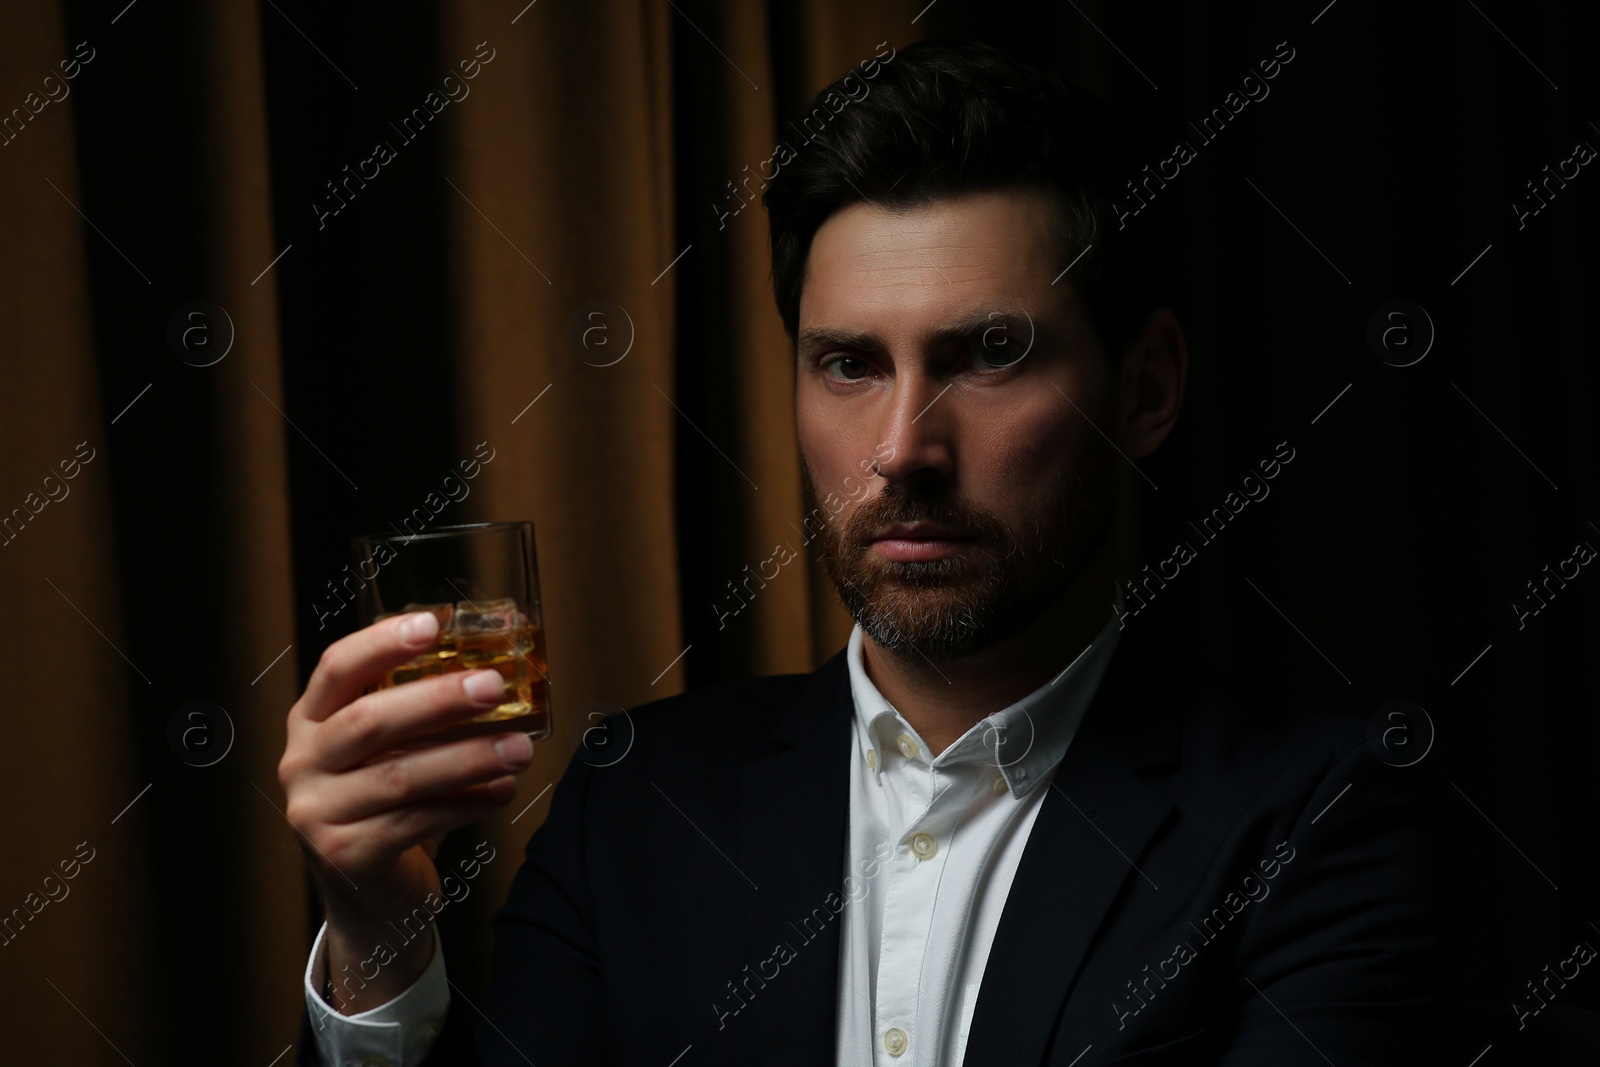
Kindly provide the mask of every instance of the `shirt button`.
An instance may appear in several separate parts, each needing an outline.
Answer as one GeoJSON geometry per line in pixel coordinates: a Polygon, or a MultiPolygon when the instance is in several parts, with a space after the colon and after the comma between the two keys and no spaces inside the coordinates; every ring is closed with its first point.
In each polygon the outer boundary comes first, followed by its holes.
{"type": "Polygon", "coordinates": [[[425,1046],[430,1046],[437,1038],[442,1029],[440,1023],[432,1019],[423,1021],[417,1028],[416,1035],[418,1042],[425,1046]]]}
{"type": "Polygon", "coordinates": [[[919,832],[910,839],[910,845],[913,852],[919,860],[926,860],[932,858],[937,851],[938,847],[936,840],[930,835],[924,832],[919,832]]]}
{"type": "Polygon", "coordinates": [[[915,759],[918,753],[918,748],[915,742],[906,734],[900,734],[898,740],[898,746],[903,755],[909,759],[915,759]]]}
{"type": "Polygon", "coordinates": [[[869,769],[875,769],[877,764],[877,756],[875,750],[868,748],[866,755],[866,762],[869,769]]]}
{"type": "Polygon", "coordinates": [[[908,1043],[908,1036],[904,1030],[897,1026],[886,1031],[883,1040],[885,1049],[893,1056],[900,1056],[905,1050],[908,1043]]]}
{"type": "Polygon", "coordinates": [[[992,784],[993,793],[1002,794],[1007,791],[1008,785],[1003,775],[997,775],[992,784]]]}

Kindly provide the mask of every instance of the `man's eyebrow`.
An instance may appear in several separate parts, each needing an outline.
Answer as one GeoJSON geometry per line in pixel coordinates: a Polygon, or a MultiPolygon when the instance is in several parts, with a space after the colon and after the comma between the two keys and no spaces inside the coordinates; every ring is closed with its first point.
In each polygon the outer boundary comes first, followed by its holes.
{"type": "MultiPolygon", "coordinates": [[[[975,313],[936,328],[931,335],[935,343],[967,340],[995,328],[1004,330],[1025,343],[1032,339],[1036,322],[1026,311],[1009,309],[975,313]]],[[[862,351],[880,350],[883,346],[881,338],[870,331],[862,331],[826,325],[804,328],[798,333],[797,349],[803,353],[823,348],[841,348],[862,351]]]]}
{"type": "Polygon", "coordinates": [[[878,347],[878,338],[869,332],[848,330],[843,328],[825,326],[805,328],[799,332],[797,347],[802,351],[814,350],[820,348],[845,348],[863,350],[878,347]]]}

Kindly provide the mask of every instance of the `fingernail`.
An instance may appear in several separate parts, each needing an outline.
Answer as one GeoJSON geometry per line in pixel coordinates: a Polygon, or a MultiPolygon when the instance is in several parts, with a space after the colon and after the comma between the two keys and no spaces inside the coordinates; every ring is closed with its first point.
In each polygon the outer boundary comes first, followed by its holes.
{"type": "Polygon", "coordinates": [[[463,688],[469,697],[479,703],[500,703],[504,694],[504,679],[498,672],[493,670],[485,670],[472,673],[463,681],[463,688]]]}
{"type": "Polygon", "coordinates": [[[439,619],[431,612],[416,613],[401,623],[399,629],[400,637],[405,643],[413,645],[421,644],[434,639],[438,631],[439,619]]]}
{"type": "Polygon", "coordinates": [[[518,733],[503,737],[496,741],[495,748],[502,761],[509,766],[519,766],[529,761],[533,752],[532,740],[525,734],[518,733]]]}

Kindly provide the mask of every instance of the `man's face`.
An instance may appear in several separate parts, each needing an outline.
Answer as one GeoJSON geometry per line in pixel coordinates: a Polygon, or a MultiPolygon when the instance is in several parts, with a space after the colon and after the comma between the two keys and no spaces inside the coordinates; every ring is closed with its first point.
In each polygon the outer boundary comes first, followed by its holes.
{"type": "Polygon", "coordinates": [[[1099,431],[1112,434],[1113,378],[1086,311],[1065,279],[1052,285],[1065,266],[1052,230],[1054,202],[1040,191],[1016,189],[972,194],[900,211],[857,202],[838,211],[819,228],[811,248],[799,312],[796,413],[810,536],[814,530],[826,568],[848,610],[873,640],[896,655],[949,659],[974,654],[1032,622],[1072,584],[1099,543],[1112,510],[1114,452],[1099,431]]]}

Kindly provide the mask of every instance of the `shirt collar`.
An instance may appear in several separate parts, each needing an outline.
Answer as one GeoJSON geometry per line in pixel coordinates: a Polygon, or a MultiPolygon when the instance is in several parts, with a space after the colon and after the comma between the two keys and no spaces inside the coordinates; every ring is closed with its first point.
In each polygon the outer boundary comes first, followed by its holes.
{"type": "MultiPolygon", "coordinates": [[[[930,762],[936,768],[974,762],[998,767],[1012,795],[1019,798],[1050,773],[1063,756],[1119,642],[1121,626],[1115,625],[1125,603],[1121,589],[1116,587],[1113,611],[1096,637],[1060,674],[1018,701],[978,722],[930,762]]],[[[929,765],[928,748],[912,726],[893,708],[867,676],[863,653],[864,633],[858,622],[851,632],[846,655],[853,701],[856,739],[864,762],[880,782],[885,760],[910,759],[929,765]]]]}

